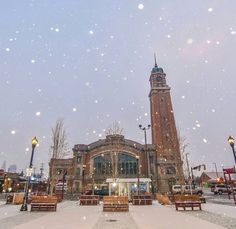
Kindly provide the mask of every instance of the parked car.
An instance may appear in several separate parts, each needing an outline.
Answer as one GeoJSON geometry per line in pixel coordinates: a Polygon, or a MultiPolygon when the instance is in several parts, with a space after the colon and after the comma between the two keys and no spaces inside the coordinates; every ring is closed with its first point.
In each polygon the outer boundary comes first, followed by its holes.
{"type": "Polygon", "coordinates": [[[172,193],[175,194],[181,194],[179,193],[187,194],[191,194],[191,190],[192,192],[192,194],[196,194],[201,196],[203,193],[202,188],[199,187],[195,185],[189,186],[191,185],[173,185],[172,188],[172,193]]]}
{"type": "Polygon", "coordinates": [[[216,194],[222,195],[224,193],[229,193],[227,192],[231,193],[231,189],[229,185],[227,189],[227,186],[224,184],[217,184],[211,188],[211,192],[215,192],[213,193],[216,194]]]}

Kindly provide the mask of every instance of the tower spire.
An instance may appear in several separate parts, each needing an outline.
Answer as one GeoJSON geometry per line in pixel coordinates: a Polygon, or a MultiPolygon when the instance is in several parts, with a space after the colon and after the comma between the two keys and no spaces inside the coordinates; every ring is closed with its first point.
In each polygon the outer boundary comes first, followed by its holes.
{"type": "Polygon", "coordinates": [[[156,53],[154,53],[154,55],[155,67],[159,67],[157,65],[156,57],[156,53]]]}

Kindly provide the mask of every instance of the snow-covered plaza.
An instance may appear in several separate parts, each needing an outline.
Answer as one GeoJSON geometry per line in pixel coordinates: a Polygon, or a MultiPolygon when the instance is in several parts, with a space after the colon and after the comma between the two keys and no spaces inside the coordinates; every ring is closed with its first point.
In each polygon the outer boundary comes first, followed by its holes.
{"type": "Polygon", "coordinates": [[[213,229],[227,228],[231,229],[236,228],[236,206],[208,203],[202,205],[203,211],[176,211],[174,206],[163,206],[154,201],[152,206],[135,206],[131,205],[128,213],[107,213],[102,211],[102,203],[98,206],[80,206],[77,201],[65,201],[59,204],[56,212],[19,212],[20,206],[18,205],[10,205],[0,204],[0,228],[3,229],[13,228],[18,229],[26,229],[31,228],[35,229],[48,228],[65,228],[72,229],[77,228],[88,229],[107,228],[134,229],[138,228],[153,229],[157,228],[164,229],[196,229],[202,228],[213,229]]]}

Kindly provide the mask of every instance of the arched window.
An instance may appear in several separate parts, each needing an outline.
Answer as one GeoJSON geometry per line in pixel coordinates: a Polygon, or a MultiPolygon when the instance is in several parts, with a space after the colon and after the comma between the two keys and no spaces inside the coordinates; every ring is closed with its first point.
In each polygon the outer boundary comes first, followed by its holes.
{"type": "Polygon", "coordinates": [[[104,154],[100,155],[94,158],[94,167],[95,175],[111,175],[112,173],[112,163],[111,156],[108,154],[104,154]]]}
{"type": "Polygon", "coordinates": [[[124,153],[119,153],[118,156],[118,174],[121,175],[136,175],[137,173],[137,159],[134,157],[124,153]]]}

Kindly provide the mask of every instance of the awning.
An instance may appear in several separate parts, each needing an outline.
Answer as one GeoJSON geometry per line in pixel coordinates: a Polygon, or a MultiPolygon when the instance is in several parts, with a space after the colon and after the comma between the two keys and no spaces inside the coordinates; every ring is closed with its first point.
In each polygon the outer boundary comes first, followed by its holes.
{"type": "MultiPolygon", "coordinates": [[[[106,181],[108,183],[115,183],[113,182],[120,183],[136,183],[138,182],[138,178],[107,178],[106,181]]],[[[146,183],[151,182],[151,179],[149,178],[140,178],[139,181],[141,183],[146,183]]]]}

